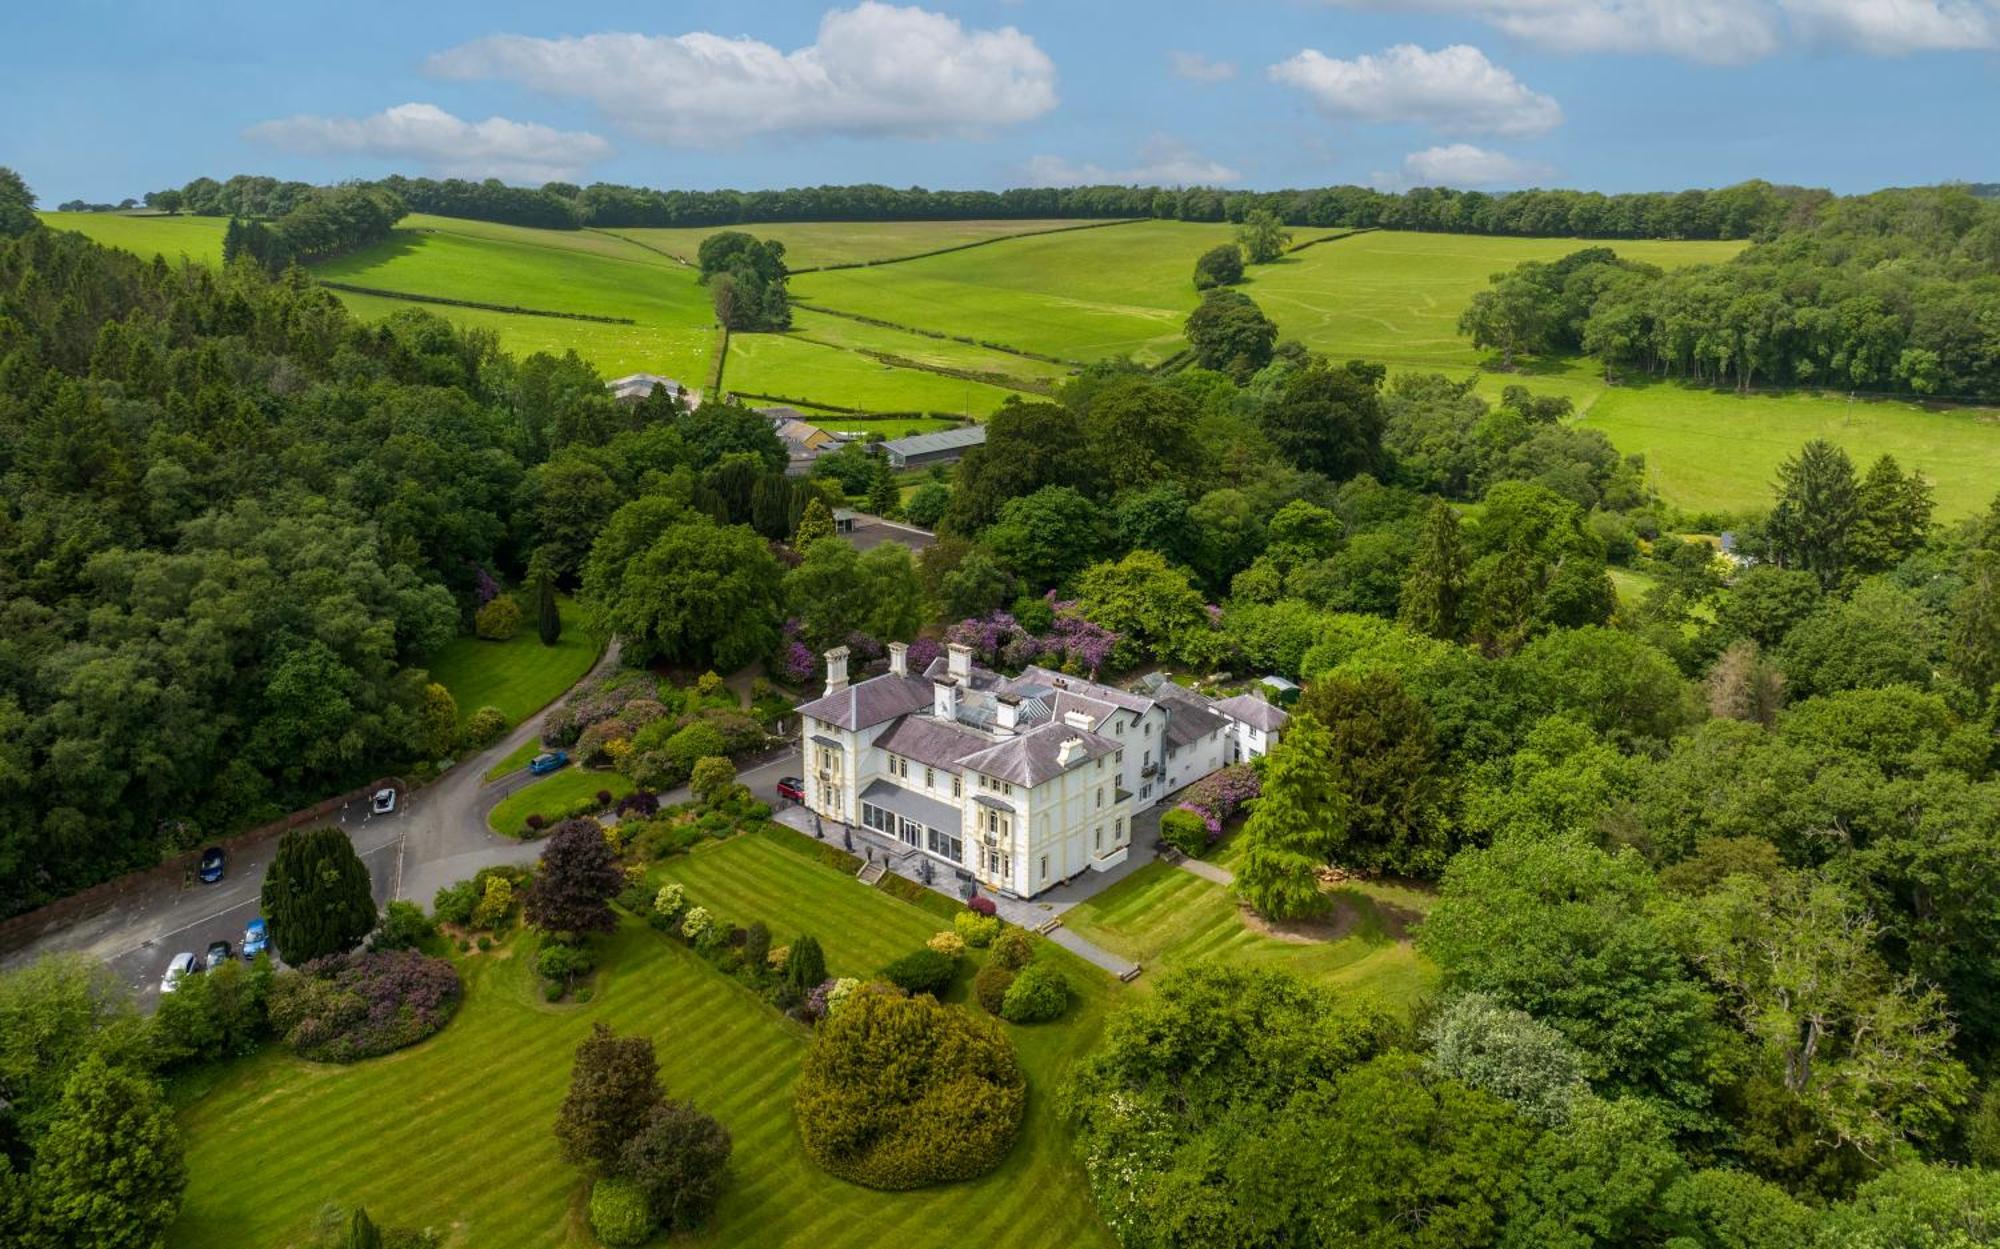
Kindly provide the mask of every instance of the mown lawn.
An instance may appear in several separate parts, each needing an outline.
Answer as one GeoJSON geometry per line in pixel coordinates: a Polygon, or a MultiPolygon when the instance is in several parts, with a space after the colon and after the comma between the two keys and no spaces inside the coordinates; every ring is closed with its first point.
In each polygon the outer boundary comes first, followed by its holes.
{"type": "Polygon", "coordinates": [[[511,725],[517,725],[555,701],[589,671],[602,651],[603,639],[586,628],[581,609],[568,597],[560,597],[557,603],[564,625],[556,645],[542,645],[532,615],[532,604],[524,604],[525,617],[518,635],[505,642],[485,641],[469,635],[453,639],[430,661],[431,678],[447,687],[457,704],[461,726],[482,706],[498,707],[511,725]]]}
{"type": "Polygon", "coordinates": [[[581,769],[573,764],[562,770],[527,785],[503,798],[488,815],[488,825],[494,831],[504,836],[521,837],[528,833],[527,816],[538,813],[546,817],[550,826],[561,820],[569,807],[603,790],[621,798],[635,790],[634,782],[619,772],[581,769]]]}
{"type": "Polygon", "coordinates": [[[1352,910],[1358,917],[1350,933],[1336,940],[1306,944],[1262,936],[1244,925],[1236,901],[1224,887],[1162,861],[1148,865],[1065,914],[1064,925],[1090,941],[1146,967],[1141,985],[1174,967],[1202,961],[1220,961],[1239,966],[1275,967],[1338,987],[1374,993],[1392,1007],[1405,1009],[1434,982],[1435,971],[1416,954],[1407,937],[1406,929],[1419,918],[1428,901],[1418,891],[1372,883],[1335,891],[1343,910],[1352,910]]]}
{"type": "Polygon", "coordinates": [[[50,227],[77,231],[104,245],[127,250],[148,259],[159,253],[172,262],[185,258],[199,263],[220,265],[227,218],[214,217],[45,212],[37,214],[50,227]]]}
{"type": "MultiPolygon", "coordinates": [[[[831,1249],[1111,1247],[1055,1113],[1052,1090],[1072,1061],[1096,1041],[1113,987],[1107,978],[1076,975],[1082,998],[1062,1022],[1012,1029],[1030,1078],[1029,1120],[1021,1141],[997,1171],[977,1181],[911,1193],[877,1193],[831,1179],[811,1164],[796,1141],[788,1093],[809,1035],[687,951],[632,921],[604,943],[594,999],[581,1006],[545,1007],[524,967],[527,955],[469,957],[467,1002],[440,1036],[408,1052],[345,1069],[301,1063],[273,1049],[238,1066],[184,1112],[191,1173],[184,1212],[168,1243],[176,1249],[282,1246],[326,1199],[365,1204],[378,1221],[458,1228],[456,1244],[487,1249],[593,1245],[583,1220],[583,1186],[575,1170],[559,1162],[550,1130],[578,1042],[595,1022],[655,1037],[666,1086],[721,1119],[735,1140],[731,1185],[714,1221],[688,1245],[831,1249]]],[[[851,931],[818,930],[836,969],[870,960],[869,945],[930,932],[935,918],[829,869],[748,837],[704,850],[694,898],[732,921],[723,882],[795,863],[759,908],[776,932],[847,921],[851,931]]]]}

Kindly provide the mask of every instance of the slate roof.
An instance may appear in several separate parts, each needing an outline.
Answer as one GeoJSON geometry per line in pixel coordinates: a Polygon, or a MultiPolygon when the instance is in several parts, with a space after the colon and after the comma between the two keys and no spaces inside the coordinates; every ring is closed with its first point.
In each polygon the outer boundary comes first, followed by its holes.
{"type": "Polygon", "coordinates": [[[1026,685],[1043,685],[1060,690],[1066,689],[1090,698],[1141,714],[1155,707],[1154,699],[1081,678],[1072,677],[1038,666],[1031,666],[1009,684],[1013,689],[1026,685]]]}
{"type": "Polygon", "coordinates": [[[1209,699],[1175,684],[1169,683],[1160,687],[1156,697],[1167,709],[1165,736],[1169,746],[1175,748],[1186,746],[1226,727],[1226,719],[1215,711],[1209,699]]]}
{"type": "Polygon", "coordinates": [[[1216,709],[1230,718],[1265,732],[1280,731],[1289,719],[1289,714],[1277,706],[1253,694],[1239,694],[1216,703],[1216,709]]]}
{"type": "Polygon", "coordinates": [[[986,427],[982,424],[974,424],[943,431],[909,436],[883,442],[882,447],[883,453],[904,456],[931,454],[943,451],[960,450],[986,442],[986,427]]]}
{"type": "MultiPolygon", "coordinates": [[[[982,691],[987,691],[1006,687],[1008,683],[998,674],[975,664],[971,667],[970,680],[960,680],[961,688],[982,691]]],[[[928,664],[923,675],[926,679],[935,680],[949,676],[949,655],[940,655],[928,664]]]]}
{"type": "Polygon", "coordinates": [[[1031,732],[1006,739],[982,752],[963,758],[962,764],[966,769],[1032,788],[1066,771],[1058,761],[1062,743],[1073,738],[1081,740],[1084,750],[1081,759],[1086,760],[1108,755],[1119,749],[1120,744],[1111,739],[1058,724],[1050,724],[1031,732]]]}
{"type": "Polygon", "coordinates": [[[1051,718],[1058,722],[1064,722],[1066,714],[1073,711],[1080,711],[1091,717],[1090,728],[1094,731],[1102,726],[1107,719],[1117,711],[1115,706],[1102,700],[1088,697],[1072,690],[1055,692],[1051,718]]]}
{"type": "Polygon", "coordinates": [[[933,701],[930,682],[918,678],[883,675],[853,684],[846,689],[802,705],[797,710],[803,715],[850,730],[864,729],[912,712],[929,708],[933,701]]]}
{"type": "Polygon", "coordinates": [[[907,715],[875,740],[876,746],[922,764],[941,768],[954,773],[960,771],[960,761],[989,747],[992,743],[984,737],[930,716],[907,715]]]}
{"type": "Polygon", "coordinates": [[[672,378],[645,372],[640,372],[615,379],[607,383],[607,387],[620,396],[631,394],[642,398],[649,395],[656,384],[664,387],[670,395],[678,395],[685,389],[682,383],[672,378]]]}

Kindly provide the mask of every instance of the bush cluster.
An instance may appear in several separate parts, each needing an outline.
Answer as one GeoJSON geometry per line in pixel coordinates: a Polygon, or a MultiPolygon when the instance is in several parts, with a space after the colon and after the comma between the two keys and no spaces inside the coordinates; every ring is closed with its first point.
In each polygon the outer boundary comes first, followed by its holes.
{"type": "Polygon", "coordinates": [[[970,910],[959,913],[954,918],[954,931],[972,948],[986,948],[1000,932],[1002,922],[995,916],[980,914],[970,910]]]}
{"type": "Polygon", "coordinates": [[[1069,987],[1066,977],[1047,963],[1033,963],[1021,970],[1005,993],[999,1013],[1002,1018],[1017,1024],[1045,1022],[1059,1018],[1068,1007],[1069,987]]]}
{"type": "Polygon", "coordinates": [[[333,955],[280,974],[273,983],[268,1003],[272,1027],[301,1057],[328,1062],[351,1062],[388,1053],[428,1038],[448,1023],[461,997],[461,983],[452,963],[408,950],[333,955]]]}
{"type": "Polygon", "coordinates": [[[940,995],[950,984],[956,974],[956,960],[927,946],[899,958],[882,969],[881,977],[912,994],[925,993],[940,995]]]}
{"type": "Polygon", "coordinates": [[[1013,971],[997,962],[988,962],[974,977],[974,996],[989,1014],[997,1016],[1001,1015],[1006,997],[1016,977],[1013,971]]]}
{"type": "Polygon", "coordinates": [[[873,1188],[900,1190],[977,1177],[1002,1161],[1020,1129],[1027,1089],[1011,1043],[997,1025],[927,996],[906,997],[884,986],[863,986],[820,1024],[794,1092],[795,1118],[808,1155],[834,1176],[873,1188]]]}

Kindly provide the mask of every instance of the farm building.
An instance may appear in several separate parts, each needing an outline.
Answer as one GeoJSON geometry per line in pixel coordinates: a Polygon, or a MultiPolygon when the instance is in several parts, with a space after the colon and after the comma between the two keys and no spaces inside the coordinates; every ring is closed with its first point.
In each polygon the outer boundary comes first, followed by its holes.
{"type": "Polygon", "coordinates": [[[611,380],[606,386],[617,401],[636,404],[649,397],[655,386],[664,387],[669,396],[679,399],[685,396],[685,387],[674,378],[642,372],[611,380]]]}
{"type": "Polygon", "coordinates": [[[887,457],[892,468],[900,469],[955,462],[971,447],[983,444],[987,438],[984,425],[974,424],[959,428],[889,440],[881,444],[881,450],[887,457]]]}

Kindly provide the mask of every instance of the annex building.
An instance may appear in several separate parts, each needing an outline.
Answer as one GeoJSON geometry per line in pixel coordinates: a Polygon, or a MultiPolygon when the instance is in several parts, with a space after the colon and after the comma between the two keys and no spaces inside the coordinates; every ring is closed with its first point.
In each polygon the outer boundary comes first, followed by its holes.
{"type": "Polygon", "coordinates": [[[1086,871],[1110,869],[1128,857],[1134,815],[1223,766],[1266,753],[1283,732],[1287,713],[1251,694],[1216,701],[1169,683],[1147,696],[1033,666],[1013,678],[973,665],[970,648],[955,643],[922,674],[908,671],[906,646],[896,643],[885,674],[849,684],[847,648],[826,652],[827,680],[824,696],[800,707],[805,805],[824,818],[873,830],[969,875],[989,892],[1027,898],[1086,871]]]}

